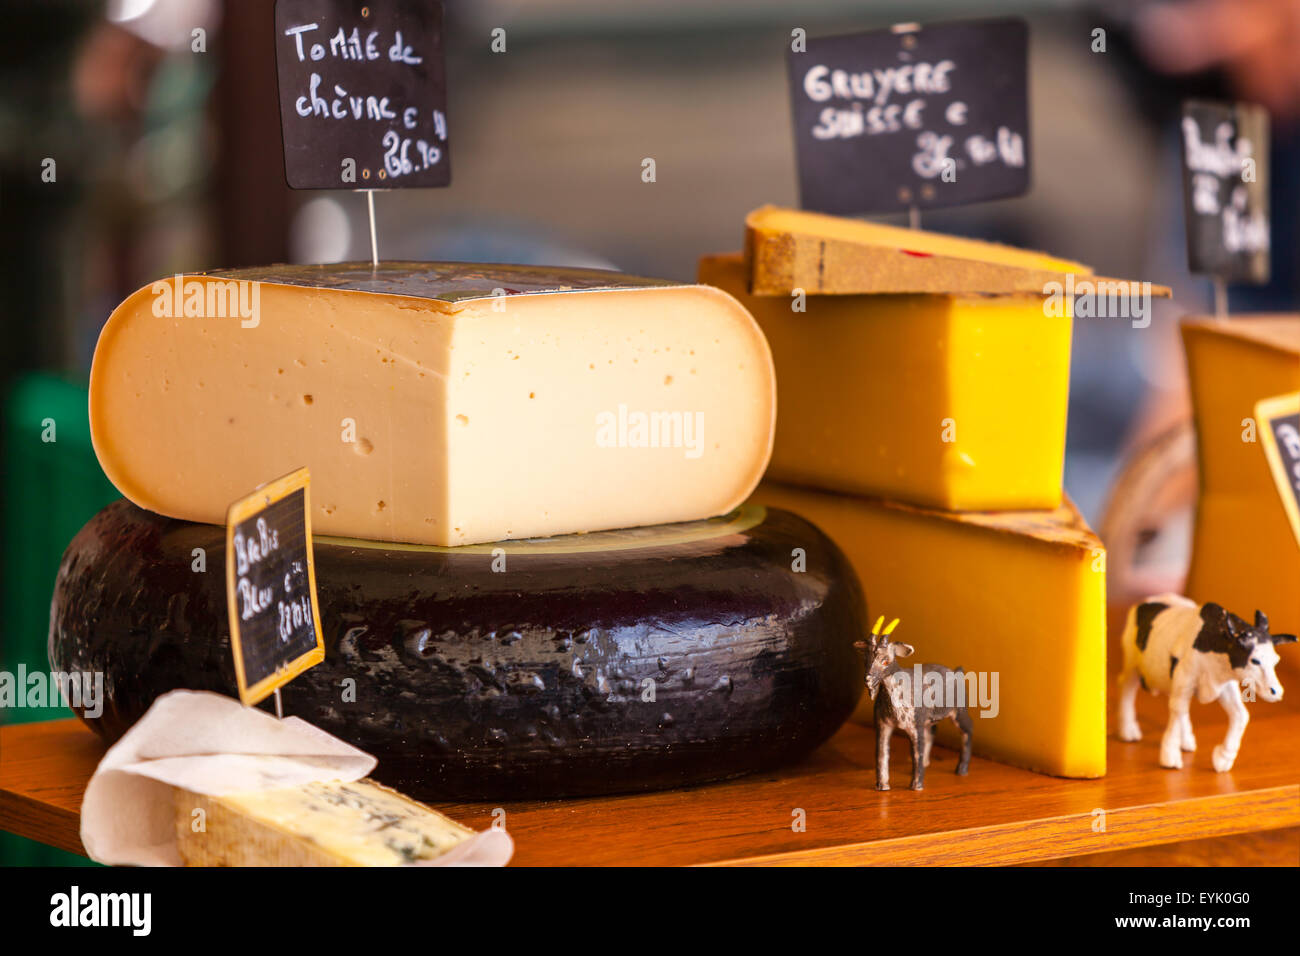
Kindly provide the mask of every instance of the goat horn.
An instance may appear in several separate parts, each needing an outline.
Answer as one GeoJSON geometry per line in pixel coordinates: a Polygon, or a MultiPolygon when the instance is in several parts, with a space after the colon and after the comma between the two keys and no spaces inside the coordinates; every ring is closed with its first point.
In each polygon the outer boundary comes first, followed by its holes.
{"type": "Polygon", "coordinates": [[[880,629],[885,619],[881,615],[876,622],[872,630],[872,634],[876,636],[880,635],[880,629]]]}
{"type": "Polygon", "coordinates": [[[900,619],[896,618],[884,629],[884,635],[887,636],[891,634],[896,627],[900,623],[900,619]]]}

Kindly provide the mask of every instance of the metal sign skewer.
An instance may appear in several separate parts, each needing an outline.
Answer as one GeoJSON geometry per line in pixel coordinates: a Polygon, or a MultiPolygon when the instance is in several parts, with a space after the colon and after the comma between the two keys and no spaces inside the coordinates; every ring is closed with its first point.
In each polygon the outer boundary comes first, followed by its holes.
{"type": "Polygon", "coordinates": [[[372,258],[372,268],[377,270],[378,266],[377,240],[375,210],[374,201],[374,189],[363,190],[367,196],[369,223],[370,239],[372,258]]]}

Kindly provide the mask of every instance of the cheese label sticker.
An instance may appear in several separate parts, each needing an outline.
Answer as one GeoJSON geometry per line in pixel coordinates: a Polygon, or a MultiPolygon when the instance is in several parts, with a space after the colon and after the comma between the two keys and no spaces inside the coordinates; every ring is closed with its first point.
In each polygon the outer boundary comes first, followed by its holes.
{"type": "Polygon", "coordinates": [[[1255,406],[1255,417],[1261,440],[1283,506],[1299,548],[1300,544],[1300,391],[1262,400],[1255,406]]]}
{"type": "Polygon", "coordinates": [[[1181,122],[1183,181],[1189,271],[1218,277],[1229,282],[1263,284],[1270,280],[1269,165],[1269,119],[1265,108],[1242,103],[1225,103],[1191,100],[1183,103],[1181,122]]]}
{"type": "Polygon", "coordinates": [[[1022,19],[1008,18],[920,26],[913,23],[859,34],[791,40],[787,62],[802,207],[825,213],[848,215],[950,206],[1023,194],[1029,186],[1029,123],[1027,77],[1028,30],[1022,19]]]}
{"type": "Polygon", "coordinates": [[[310,521],[310,475],[304,467],[270,483],[231,505],[227,514],[226,575],[231,642],[241,702],[250,707],[304,671],[324,660],[324,646],[319,621],[310,521]]]}
{"type": "Polygon", "coordinates": [[[375,189],[446,187],[450,182],[441,4],[432,0],[391,0],[369,3],[356,0],[275,0],[275,44],[286,181],[293,189],[375,189]]]}

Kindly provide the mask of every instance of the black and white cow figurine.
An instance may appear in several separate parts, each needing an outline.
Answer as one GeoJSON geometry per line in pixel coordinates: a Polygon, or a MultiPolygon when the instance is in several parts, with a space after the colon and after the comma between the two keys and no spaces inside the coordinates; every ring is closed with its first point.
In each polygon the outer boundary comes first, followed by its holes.
{"type": "Polygon", "coordinates": [[[934,725],[945,718],[952,719],[962,733],[962,750],[955,772],[959,775],[967,774],[971,755],[972,723],[966,705],[944,699],[938,707],[924,706],[921,702],[924,698],[922,687],[926,675],[937,675],[945,688],[955,687],[958,683],[950,678],[961,674],[961,668],[955,673],[942,665],[927,663],[920,665],[920,681],[915,668],[906,671],[894,662],[896,658],[909,657],[915,649],[906,643],[890,641],[889,636],[900,621],[896,618],[881,634],[881,618],[876,622],[869,641],[857,641],[854,646],[863,651],[866,663],[866,685],[874,706],[874,722],[876,730],[876,790],[889,790],[890,739],[896,730],[906,733],[911,745],[912,769],[911,790],[923,790],[925,768],[929,765],[934,737],[934,725]]]}
{"type": "Polygon", "coordinates": [[[1257,609],[1254,626],[1215,603],[1200,605],[1180,595],[1166,594],[1148,598],[1129,612],[1122,641],[1123,666],[1119,679],[1119,739],[1137,742],[1142,736],[1135,714],[1135,698],[1139,684],[1152,693],[1169,695],[1169,720],[1161,743],[1160,765],[1167,768],[1182,768],[1182,752],[1197,749],[1187,709],[1194,693],[1203,704],[1218,699],[1230,719],[1224,741],[1213,749],[1213,769],[1224,773],[1232,768],[1249,718],[1241,690],[1248,683],[1264,701],[1280,701],[1284,692],[1275,670],[1279,657],[1274,645],[1295,642],[1295,634],[1270,634],[1267,617],[1257,609]]]}

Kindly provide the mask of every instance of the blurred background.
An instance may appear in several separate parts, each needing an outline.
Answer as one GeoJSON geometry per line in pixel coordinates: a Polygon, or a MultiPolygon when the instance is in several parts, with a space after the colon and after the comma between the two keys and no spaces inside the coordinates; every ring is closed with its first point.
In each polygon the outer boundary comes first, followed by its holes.
{"type": "MultiPolygon", "coordinates": [[[[1298,211],[1295,117],[1300,110],[1300,0],[1125,0],[1103,3],[912,0],[905,2],[695,0],[449,0],[445,5],[452,186],[377,195],[381,257],[589,265],[692,281],[698,255],[740,248],[744,213],[761,204],[798,204],[784,60],[793,27],[815,36],[908,22],[1019,14],[1031,27],[1032,190],[1023,198],[926,214],[924,228],[1002,241],[1086,262],[1104,274],[1172,285],[1175,295],[1140,333],[1116,318],[1076,321],[1065,485],[1093,523],[1101,520],[1108,492],[1129,448],[1186,416],[1178,317],[1211,309],[1210,281],[1186,273],[1176,115],[1184,96],[1250,99],[1272,110],[1273,283],[1231,290],[1231,309],[1295,311],[1298,211]],[[656,159],[657,183],[641,182],[642,158],[656,159]],[[506,30],[506,52],[491,52],[491,32],[506,30]]],[[[63,547],[92,513],[117,496],[95,464],[86,419],[86,382],[95,340],[110,311],[134,289],[175,272],[278,262],[326,262],[369,257],[365,197],[349,192],[292,192],[284,185],[272,32],[273,0],[0,0],[0,238],[4,515],[0,669],[43,668],[50,591],[63,547]]],[[[1158,560],[1177,566],[1186,559],[1188,500],[1172,502],[1158,560]]],[[[30,863],[37,851],[1,835],[0,860],[30,863]]],[[[58,711],[30,708],[0,712],[0,720],[40,720],[58,711]]]]}

